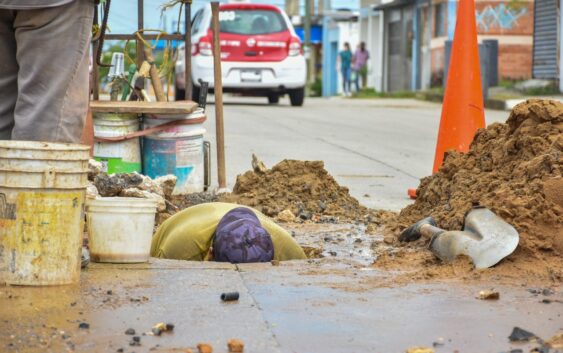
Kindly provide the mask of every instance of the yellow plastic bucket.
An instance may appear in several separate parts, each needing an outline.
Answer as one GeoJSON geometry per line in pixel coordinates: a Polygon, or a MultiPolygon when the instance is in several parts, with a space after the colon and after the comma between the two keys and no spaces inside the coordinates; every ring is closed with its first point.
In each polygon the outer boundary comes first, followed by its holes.
{"type": "Polygon", "coordinates": [[[81,248],[83,232],[85,189],[88,182],[87,177],[89,153],[90,147],[81,145],[20,141],[0,141],[0,284],[25,285],[53,285],[73,283],[79,281],[81,248]]]}

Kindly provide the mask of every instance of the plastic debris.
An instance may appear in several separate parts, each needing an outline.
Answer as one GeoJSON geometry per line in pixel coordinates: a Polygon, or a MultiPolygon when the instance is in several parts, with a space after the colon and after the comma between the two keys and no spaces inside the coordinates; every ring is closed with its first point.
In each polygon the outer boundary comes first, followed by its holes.
{"type": "Polygon", "coordinates": [[[483,290],[479,292],[478,299],[485,300],[497,300],[500,298],[500,294],[498,291],[488,290],[483,290]]]}
{"type": "Polygon", "coordinates": [[[239,292],[227,292],[221,294],[221,300],[224,301],[237,301],[239,298],[239,292]]]}

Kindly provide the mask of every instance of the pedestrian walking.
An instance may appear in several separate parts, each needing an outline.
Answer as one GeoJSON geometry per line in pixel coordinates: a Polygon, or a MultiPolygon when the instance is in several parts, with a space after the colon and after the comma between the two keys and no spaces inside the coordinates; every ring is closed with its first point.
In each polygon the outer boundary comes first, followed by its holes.
{"type": "Polygon", "coordinates": [[[89,50],[95,6],[94,0],[0,0],[0,140],[18,140],[79,143],[88,109],[89,93],[89,50]]]}
{"type": "Polygon", "coordinates": [[[338,57],[340,65],[340,71],[342,76],[343,86],[343,92],[344,96],[351,96],[351,72],[352,54],[349,43],[345,41],[344,45],[344,49],[340,52],[338,57]]]}
{"type": "Polygon", "coordinates": [[[367,85],[367,73],[368,71],[367,62],[370,56],[368,52],[365,47],[365,42],[361,42],[358,46],[354,54],[353,59],[353,70],[355,74],[354,80],[356,92],[360,92],[360,88],[359,81],[361,77],[362,83],[362,88],[365,88],[367,85]]]}

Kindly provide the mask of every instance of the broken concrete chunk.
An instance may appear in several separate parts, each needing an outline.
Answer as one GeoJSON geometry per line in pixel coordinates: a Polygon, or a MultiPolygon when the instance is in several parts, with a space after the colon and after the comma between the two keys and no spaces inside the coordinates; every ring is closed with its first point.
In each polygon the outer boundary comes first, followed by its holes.
{"type": "Polygon", "coordinates": [[[101,196],[106,197],[111,197],[118,196],[120,193],[122,191],[129,188],[135,188],[143,182],[143,176],[137,173],[119,174],[115,174],[110,176],[102,173],[96,176],[94,183],[99,192],[101,196]]]}
{"type": "Polygon", "coordinates": [[[252,167],[255,172],[258,173],[262,174],[269,170],[268,169],[264,163],[260,160],[258,158],[255,154],[252,154],[252,167]]]}
{"type": "Polygon", "coordinates": [[[101,173],[102,173],[103,169],[103,167],[102,163],[93,159],[90,159],[88,163],[88,180],[93,181],[94,181],[95,177],[101,173]]]}
{"type": "Polygon", "coordinates": [[[123,197],[144,198],[149,199],[153,199],[157,201],[157,211],[162,212],[166,211],[166,204],[165,199],[161,196],[157,194],[144,190],[140,190],[136,188],[127,188],[129,189],[122,190],[119,194],[119,196],[123,197]]]}
{"type": "Polygon", "coordinates": [[[163,192],[163,193],[166,198],[170,198],[175,187],[177,182],[177,177],[173,175],[167,175],[165,176],[159,177],[154,180],[155,183],[160,187],[163,192]]]}
{"type": "Polygon", "coordinates": [[[138,189],[150,192],[158,195],[164,198],[164,194],[163,190],[160,185],[150,178],[150,177],[142,175],[143,180],[137,187],[138,189]]]}
{"type": "Polygon", "coordinates": [[[548,340],[545,342],[548,347],[553,348],[563,348],[563,332],[559,332],[559,333],[552,337],[548,340]]]}
{"type": "Polygon", "coordinates": [[[91,200],[95,199],[100,196],[98,190],[94,184],[90,183],[89,183],[86,188],[86,199],[91,199],[91,200]]]}
{"type": "Polygon", "coordinates": [[[496,300],[500,298],[500,294],[498,291],[488,290],[483,290],[479,292],[479,294],[478,299],[485,300],[496,300]]]}

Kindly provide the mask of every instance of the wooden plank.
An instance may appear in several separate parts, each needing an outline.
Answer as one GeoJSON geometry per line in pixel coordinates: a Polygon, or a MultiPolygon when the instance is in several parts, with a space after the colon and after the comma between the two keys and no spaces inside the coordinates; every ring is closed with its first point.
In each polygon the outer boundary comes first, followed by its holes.
{"type": "Polygon", "coordinates": [[[198,104],[192,101],[168,102],[156,102],[134,101],[90,101],[90,107],[92,112],[109,113],[133,113],[140,114],[144,113],[161,114],[188,114],[193,112],[198,108],[198,104]]]}

